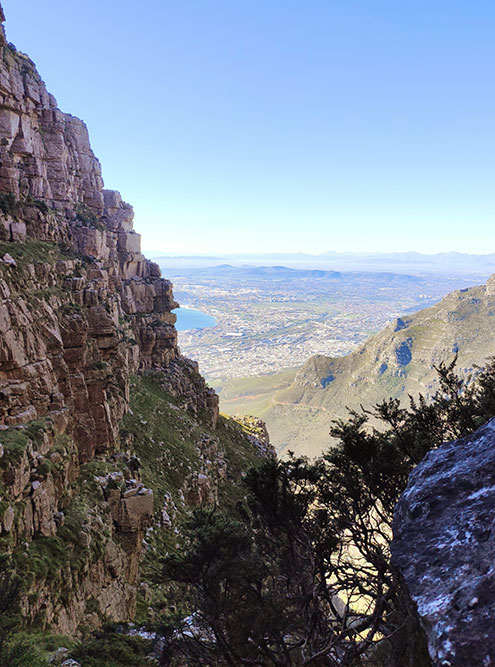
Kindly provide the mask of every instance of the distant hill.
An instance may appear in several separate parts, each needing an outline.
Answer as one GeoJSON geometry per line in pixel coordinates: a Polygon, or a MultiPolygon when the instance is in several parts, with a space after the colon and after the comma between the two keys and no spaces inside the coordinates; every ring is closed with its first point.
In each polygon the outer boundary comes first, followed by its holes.
{"type": "Polygon", "coordinates": [[[216,387],[220,393],[222,411],[231,414],[247,412],[262,417],[267,423],[272,441],[280,451],[291,449],[299,453],[316,455],[330,443],[328,433],[331,420],[347,414],[347,408],[371,407],[382,399],[392,396],[407,401],[408,394],[430,396],[437,387],[436,373],[433,367],[443,361],[450,361],[458,354],[458,369],[467,375],[495,353],[495,276],[491,276],[486,285],[455,291],[433,306],[396,320],[346,357],[333,358],[320,355],[310,358],[301,368],[275,375],[226,381],[216,387]]]}
{"type": "Polygon", "coordinates": [[[184,267],[180,269],[169,269],[168,274],[171,278],[178,276],[200,279],[229,278],[233,280],[239,279],[246,280],[268,280],[272,281],[292,279],[311,280],[333,280],[345,283],[367,280],[376,285],[381,284],[386,285],[395,284],[420,284],[424,281],[421,277],[400,273],[378,271],[350,271],[344,273],[332,270],[312,269],[297,269],[279,265],[273,266],[233,266],[228,263],[215,266],[201,267],[184,267]]]}
{"type": "Polygon", "coordinates": [[[231,277],[232,279],[239,278],[268,279],[272,280],[283,279],[307,278],[314,279],[337,279],[341,277],[341,273],[331,270],[315,270],[295,269],[283,266],[233,266],[229,264],[215,265],[217,266],[199,268],[187,267],[178,270],[170,269],[169,275],[193,276],[197,278],[231,277]]]}
{"type": "Polygon", "coordinates": [[[220,264],[227,264],[233,267],[252,266],[280,266],[299,269],[347,272],[352,271],[365,271],[403,273],[429,273],[489,275],[495,271],[495,253],[478,255],[456,252],[429,254],[414,252],[376,253],[338,252],[329,251],[318,255],[300,253],[242,254],[224,254],[220,256],[180,256],[166,255],[155,252],[151,254],[167,273],[185,268],[195,268],[214,267],[220,264]]]}

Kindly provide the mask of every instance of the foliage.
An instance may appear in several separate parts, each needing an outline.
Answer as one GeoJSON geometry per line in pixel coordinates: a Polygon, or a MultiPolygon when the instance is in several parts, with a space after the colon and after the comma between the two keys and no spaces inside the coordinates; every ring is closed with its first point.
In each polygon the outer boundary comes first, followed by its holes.
{"type": "Polygon", "coordinates": [[[6,194],[0,194],[0,211],[5,214],[10,214],[14,213],[17,209],[20,203],[16,199],[14,193],[8,193],[6,194]]]}
{"type": "Polygon", "coordinates": [[[268,462],[245,477],[246,500],[239,505],[235,520],[217,511],[197,511],[187,525],[182,552],[165,560],[164,577],[184,585],[190,600],[191,616],[169,626],[162,664],[215,665],[307,665],[352,666],[372,664],[380,642],[387,666],[430,665],[425,646],[408,606],[400,581],[390,564],[393,507],[406,485],[409,473],[428,451],[446,441],[467,435],[495,414],[495,359],[472,382],[460,379],[455,374],[455,362],[437,367],[441,387],[431,401],[410,398],[409,409],[402,408],[397,400],[383,401],[372,413],[384,426],[379,430],[368,425],[369,413],[352,412],[348,420],[335,421],[331,433],[340,443],[315,461],[293,457],[281,462],[268,462]]]}
{"type": "Polygon", "coordinates": [[[45,214],[49,212],[50,210],[48,206],[45,202],[41,200],[35,199],[33,203],[35,207],[43,213],[45,214]]]}
{"type": "Polygon", "coordinates": [[[150,662],[147,658],[151,648],[151,641],[137,636],[130,636],[116,632],[114,628],[110,627],[101,632],[95,633],[90,640],[81,644],[71,652],[71,657],[87,667],[141,667],[149,666],[150,662]]]}
{"type": "Polygon", "coordinates": [[[257,664],[297,665],[301,655],[315,655],[324,648],[329,631],[331,595],[314,595],[316,569],[311,542],[312,529],[307,520],[315,494],[306,479],[301,478],[295,491],[298,461],[288,465],[269,460],[259,469],[251,471],[246,483],[252,492],[246,505],[239,508],[239,519],[232,519],[214,511],[196,510],[186,529],[187,551],[171,556],[166,563],[166,576],[189,585],[195,611],[189,618],[169,630],[169,644],[165,651],[163,664],[169,664],[180,656],[189,659],[188,664],[257,664]]]}
{"type": "Polygon", "coordinates": [[[100,221],[96,215],[90,208],[90,207],[83,203],[80,203],[76,209],[76,220],[86,225],[102,231],[105,229],[105,225],[100,221]]]}
{"type": "Polygon", "coordinates": [[[0,241],[0,255],[2,256],[6,253],[10,254],[18,264],[18,268],[23,268],[29,264],[38,263],[48,263],[53,264],[59,260],[68,259],[75,259],[76,255],[68,248],[61,245],[33,239],[29,239],[23,243],[16,243],[4,241],[0,241]]]}
{"type": "Polygon", "coordinates": [[[0,555],[0,566],[1,570],[0,583],[0,658],[3,653],[10,637],[17,627],[19,618],[19,597],[22,585],[21,578],[14,572],[8,569],[10,559],[7,554],[0,555]]]}
{"type": "Polygon", "coordinates": [[[44,419],[31,420],[23,429],[10,429],[3,431],[0,435],[0,443],[4,448],[4,456],[2,457],[1,466],[3,468],[10,464],[17,464],[24,454],[29,443],[30,442],[38,443],[42,437],[47,425],[44,419]]]}
{"type": "Polygon", "coordinates": [[[37,645],[33,639],[27,638],[12,643],[6,646],[0,654],[0,664],[10,667],[47,667],[49,663],[45,658],[37,645]]]}
{"type": "Polygon", "coordinates": [[[23,585],[23,580],[15,571],[9,567],[10,557],[4,553],[0,558],[0,664],[11,667],[43,667],[48,664],[44,658],[42,652],[32,638],[16,636],[19,629],[21,620],[20,597],[23,585]]]}

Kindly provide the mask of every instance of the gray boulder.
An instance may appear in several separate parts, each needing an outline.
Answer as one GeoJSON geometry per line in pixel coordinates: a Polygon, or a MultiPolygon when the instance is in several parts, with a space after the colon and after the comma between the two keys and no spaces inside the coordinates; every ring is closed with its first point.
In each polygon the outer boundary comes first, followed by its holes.
{"type": "Polygon", "coordinates": [[[410,475],[409,483],[396,508],[394,518],[394,538],[392,544],[392,562],[402,575],[428,640],[428,646],[434,667],[487,667],[495,665],[495,418],[468,437],[445,444],[429,453],[410,475]]]}

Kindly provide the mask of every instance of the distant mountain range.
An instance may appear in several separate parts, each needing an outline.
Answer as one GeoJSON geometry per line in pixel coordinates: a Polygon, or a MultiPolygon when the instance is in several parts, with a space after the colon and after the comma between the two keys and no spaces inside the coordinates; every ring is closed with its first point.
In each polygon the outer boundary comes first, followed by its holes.
{"type": "Polygon", "coordinates": [[[333,279],[341,279],[341,273],[336,271],[315,269],[296,269],[283,266],[251,266],[247,265],[237,266],[233,266],[229,264],[223,264],[209,267],[185,268],[174,272],[173,267],[168,273],[172,277],[178,273],[185,276],[194,275],[194,277],[211,277],[236,278],[275,279],[273,280],[290,278],[333,279]]]}
{"type": "Polygon", "coordinates": [[[210,279],[217,278],[225,278],[247,280],[268,280],[272,281],[292,279],[311,280],[330,280],[350,282],[367,280],[376,284],[405,284],[421,284],[422,279],[416,276],[401,273],[383,272],[360,272],[356,271],[342,272],[318,269],[297,269],[284,266],[251,266],[247,265],[235,266],[228,264],[224,264],[208,267],[189,267],[178,269],[168,268],[168,275],[172,278],[178,276],[210,279]]]}
{"type": "Polygon", "coordinates": [[[220,382],[215,388],[220,392],[222,411],[230,414],[251,413],[265,420],[275,446],[281,451],[289,449],[310,455],[318,455],[330,442],[328,432],[332,418],[347,416],[347,408],[359,409],[360,405],[369,408],[387,397],[397,397],[407,403],[409,394],[430,396],[438,387],[435,366],[443,361],[449,362],[458,354],[458,369],[466,375],[485,363],[487,358],[495,354],[495,275],[485,285],[455,291],[431,307],[397,319],[346,357],[333,358],[320,355],[312,357],[300,368],[269,376],[245,378],[220,382]]]}
{"type": "Polygon", "coordinates": [[[226,264],[233,266],[278,266],[282,265],[289,268],[331,271],[389,271],[399,273],[466,273],[476,275],[489,275],[495,271],[495,253],[476,255],[454,252],[431,254],[424,254],[416,252],[370,253],[334,252],[330,251],[317,255],[313,255],[301,253],[239,254],[212,256],[183,256],[162,254],[158,252],[150,253],[159,264],[169,272],[174,269],[211,267],[226,264]]]}

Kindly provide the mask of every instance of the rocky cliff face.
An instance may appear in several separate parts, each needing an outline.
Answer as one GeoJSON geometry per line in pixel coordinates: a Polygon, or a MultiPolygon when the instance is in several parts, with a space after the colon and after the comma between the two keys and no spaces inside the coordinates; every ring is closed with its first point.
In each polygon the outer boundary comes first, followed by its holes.
{"type": "Polygon", "coordinates": [[[495,469],[495,419],[469,437],[447,444],[429,453],[411,474],[408,486],[397,506],[394,518],[394,539],[392,543],[392,561],[402,574],[428,639],[430,653],[434,667],[485,667],[495,663],[495,636],[493,630],[493,621],[495,614],[495,540],[493,526],[495,499],[494,473],[495,469]]]}
{"type": "MultiPolygon", "coordinates": [[[[81,461],[91,460],[95,453],[111,446],[116,437],[116,426],[128,403],[128,374],[139,369],[168,368],[173,361],[181,369],[185,362],[180,359],[172,309],[178,305],[173,300],[171,283],[161,278],[157,265],[144,258],[140,251],[140,236],[132,230],[133,212],[116,191],[104,190],[100,166],[91,149],[86,127],[81,120],[61,112],[42,82],[32,62],[5,41],[3,32],[0,36],[1,59],[0,80],[0,227],[4,241],[19,244],[13,251],[14,259],[1,262],[1,320],[0,381],[3,420],[10,427],[53,411],[72,410],[75,423],[71,424],[81,461]]],[[[215,400],[193,370],[194,398],[203,393],[203,404],[215,410],[215,400]]]]}
{"type": "Polygon", "coordinates": [[[131,374],[159,371],[162,388],[197,422],[214,431],[218,418],[218,399],[199,374],[197,365],[182,357],[177,345],[172,284],[161,277],[157,265],[144,258],[140,251],[140,236],[133,229],[133,210],[115,191],[104,190],[100,166],[90,147],[87,129],[82,121],[59,110],[53,96],[48,93],[31,60],[6,41],[3,27],[0,35],[0,545],[37,585],[23,601],[25,618],[71,633],[83,623],[94,628],[104,619],[129,620],[133,614],[142,539],[153,518],[153,493],[140,480],[138,460],[121,432],[121,422],[129,407],[131,374]]]}

